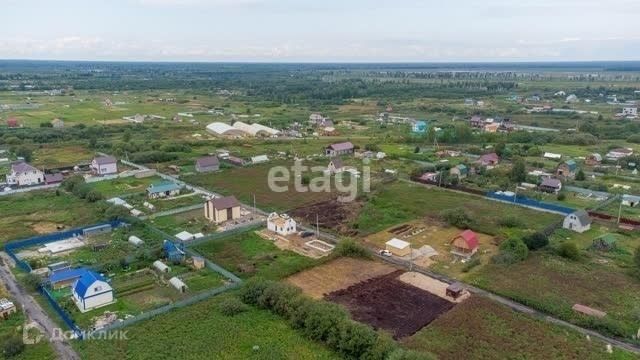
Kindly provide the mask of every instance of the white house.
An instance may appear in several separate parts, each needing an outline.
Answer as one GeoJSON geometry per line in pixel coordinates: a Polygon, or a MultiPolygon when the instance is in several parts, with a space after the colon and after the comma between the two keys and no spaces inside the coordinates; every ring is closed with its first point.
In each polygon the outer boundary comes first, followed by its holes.
{"type": "Polygon", "coordinates": [[[102,156],[98,157],[95,157],[92,161],[91,165],[91,169],[95,175],[105,175],[116,174],[118,171],[116,158],[111,156],[102,156]]]}
{"type": "Polygon", "coordinates": [[[8,185],[16,185],[21,186],[36,185],[44,183],[44,173],[36,168],[24,162],[16,162],[11,165],[11,173],[6,175],[6,180],[8,185]]]}
{"type": "Polygon", "coordinates": [[[563,222],[563,228],[571,230],[580,233],[582,233],[589,230],[592,222],[588,214],[585,210],[578,210],[566,216],[563,222]]]}
{"type": "Polygon", "coordinates": [[[344,171],[344,166],[340,158],[334,157],[335,158],[331,158],[326,171],[330,174],[335,174],[344,171]]]}
{"type": "Polygon", "coordinates": [[[297,230],[297,224],[295,220],[285,214],[278,214],[274,212],[269,215],[267,221],[267,226],[268,230],[272,231],[280,235],[286,236],[295,233],[297,230]]]}
{"type": "Polygon", "coordinates": [[[90,270],[84,270],[76,281],[73,287],[73,298],[79,310],[83,313],[96,308],[111,304],[115,301],[113,294],[113,289],[101,275],[90,270]]]}

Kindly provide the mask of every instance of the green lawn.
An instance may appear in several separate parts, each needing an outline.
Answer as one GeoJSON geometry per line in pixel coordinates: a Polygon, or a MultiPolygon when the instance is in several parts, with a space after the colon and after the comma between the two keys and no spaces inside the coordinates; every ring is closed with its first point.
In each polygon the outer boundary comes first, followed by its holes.
{"type": "MultiPolygon", "coordinates": [[[[5,357],[0,350],[0,359],[23,360],[37,360],[56,359],[52,346],[44,339],[38,344],[25,345],[24,351],[20,354],[14,357],[5,357]]],[[[25,323],[25,317],[20,311],[14,314],[7,320],[0,320],[0,344],[3,344],[3,339],[14,336],[21,340],[23,335],[22,327],[25,323]]]]}
{"type": "Polygon", "coordinates": [[[195,250],[226,269],[235,273],[242,278],[247,278],[255,276],[270,279],[281,279],[307,268],[319,264],[321,260],[314,260],[292,252],[278,249],[274,244],[251,231],[225,238],[212,240],[196,246],[195,250]]]}
{"type": "Polygon", "coordinates": [[[0,244],[8,241],[15,240],[37,235],[41,233],[57,232],[56,225],[66,226],[66,228],[93,224],[100,221],[100,215],[94,209],[92,204],[60,191],[58,196],[55,191],[34,191],[26,193],[0,197],[0,239],[0,244]]]}
{"type": "Polygon", "coordinates": [[[226,317],[219,312],[218,305],[226,294],[184,308],[178,309],[146,321],[127,327],[128,340],[119,341],[100,340],[74,342],[74,346],[85,359],[160,359],[167,358],[198,359],[339,359],[336,355],[320,345],[308,340],[291,328],[282,318],[267,311],[251,308],[247,311],[233,317],[226,317]]]}
{"type": "Polygon", "coordinates": [[[129,177],[100,181],[89,184],[93,189],[101,193],[106,198],[131,194],[145,192],[147,187],[153,183],[162,182],[161,178],[157,176],[142,178],[129,177]]]}
{"type": "Polygon", "coordinates": [[[372,195],[371,199],[367,202],[356,223],[359,231],[363,234],[368,234],[380,231],[391,226],[424,216],[438,216],[444,209],[463,208],[475,221],[481,230],[490,234],[496,234],[499,220],[509,215],[519,217],[527,230],[535,230],[540,229],[560,219],[558,215],[541,212],[488,200],[481,197],[403,182],[396,182],[385,186],[380,191],[372,195]]]}

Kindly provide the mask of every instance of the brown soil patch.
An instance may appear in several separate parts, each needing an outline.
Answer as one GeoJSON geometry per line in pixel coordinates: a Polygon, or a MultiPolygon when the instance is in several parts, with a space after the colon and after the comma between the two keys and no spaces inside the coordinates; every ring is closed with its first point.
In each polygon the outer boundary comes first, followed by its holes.
{"type": "Polygon", "coordinates": [[[399,270],[392,273],[362,282],[345,289],[331,293],[326,298],[331,301],[345,306],[350,312],[355,320],[368,324],[375,328],[389,331],[396,340],[413,334],[456,305],[428,292],[405,283],[397,279],[403,271],[399,270]]]}
{"type": "Polygon", "coordinates": [[[327,229],[331,229],[341,234],[348,235],[356,235],[357,231],[353,229],[350,225],[358,216],[364,205],[359,201],[355,201],[346,203],[342,203],[334,199],[298,208],[290,212],[290,215],[306,223],[315,225],[317,220],[320,227],[327,229]]]}
{"type": "Polygon", "coordinates": [[[31,225],[32,229],[39,234],[46,234],[54,232],[59,231],[57,227],[58,227],[59,224],[54,223],[50,222],[38,222],[31,225]]]}
{"type": "Polygon", "coordinates": [[[292,276],[287,279],[288,282],[302,289],[304,293],[314,298],[319,299],[327,294],[353,285],[366,280],[391,273],[396,269],[386,264],[366,260],[350,258],[338,258],[338,259],[299,273],[292,276]]]}

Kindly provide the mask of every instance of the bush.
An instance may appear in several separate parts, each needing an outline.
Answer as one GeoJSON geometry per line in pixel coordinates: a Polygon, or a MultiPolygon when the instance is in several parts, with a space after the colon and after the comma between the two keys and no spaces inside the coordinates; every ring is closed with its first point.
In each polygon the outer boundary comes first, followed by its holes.
{"type": "Polygon", "coordinates": [[[528,250],[527,246],[521,239],[515,238],[511,238],[504,241],[500,244],[500,253],[492,258],[495,263],[510,264],[517,262],[522,261],[526,259],[528,255],[528,250]]]}
{"type": "Polygon", "coordinates": [[[518,217],[510,215],[500,219],[498,223],[499,225],[504,227],[511,228],[523,227],[525,225],[524,224],[518,217]]]}
{"type": "Polygon", "coordinates": [[[24,351],[25,345],[21,338],[17,336],[10,336],[10,337],[2,339],[2,352],[5,358],[10,358],[15,357],[19,355],[24,351]]]}
{"type": "Polygon", "coordinates": [[[367,259],[371,257],[370,252],[364,247],[362,245],[351,239],[344,239],[338,243],[335,249],[334,253],[339,256],[357,258],[363,258],[367,259]]]}
{"type": "Polygon", "coordinates": [[[564,193],[559,193],[557,196],[557,200],[560,201],[564,201],[566,198],[566,194],[564,193]]]}
{"type": "Polygon", "coordinates": [[[455,209],[449,209],[444,211],[440,214],[443,220],[446,221],[449,225],[457,227],[463,229],[467,228],[471,228],[473,224],[472,218],[466,213],[464,209],[457,208],[455,209]]]}
{"type": "Polygon", "coordinates": [[[578,260],[580,256],[580,253],[578,248],[576,244],[572,242],[565,242],[560,245],[560,246],[558,250],[558,254],[563,257],[572,260],[578,260]]]}
{"type": "Polygon", "coordinates": [[[548,237],[544,234],[539,232],[534,232],[536,233],[524,236],[523,240],[529,250],[537,250],[544,247],[548,245],[549,243],[548,237]]]}
{"type": "Polygon", "coordinates": [[[218,305],[218,309],[223,315],[228,316],[234,316],[248,310],[248,306],[244,303],[237,297],[230,297],[225,299],[218,305]]]}
{"type": "Polygon", "coordinates": [[[470,271],[472,269],[481,264],[481,261],[479,257],[475,257],[471,259],[463,266],[462,271],[463,272],[465,273],[470,271]]]}

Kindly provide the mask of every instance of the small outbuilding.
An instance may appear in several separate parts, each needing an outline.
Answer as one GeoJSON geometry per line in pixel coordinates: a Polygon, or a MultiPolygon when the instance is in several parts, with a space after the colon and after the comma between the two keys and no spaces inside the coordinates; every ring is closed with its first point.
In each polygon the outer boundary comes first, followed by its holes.
{"type": "Polygon", "coordinates": [[[147,188],[147,193],[149,198],[153,199],[157,198],[161,198],[178,195],[180,193],[181,187],[177,184],[173,182],[168,181],[152,184],[147,188]]]}
{"type": "Polygon", "coordinates": [[[463,295],[465,290],[461,283],[457,282],[451,284],[446,288],[445,292],[446,296],[450,297],[455,300],[456,299],[463,295]]]}
{"type": "Polygon", "coordinates": [[[169,279],[169,283],[180,292],[182,293],[186,292],[187,288],[187,286],[183,281],[176,277],[173,277],[169,279]]]}
{"type": "Polygon", "coordinates": [[[394,255],[399,256],[408,256],[411,252],[411,248],[410,243],[396,238],[393,238],[385,243],[385,248],[394,255]]]}
{"type": "Polygon", "coordinates": [[[11,314],[16,313],[17,311],[15,304],[6,298],[1,298],[0,301],[0,318],[1,318],[5,320],[9,318],[11,314]]]}
{"type": "Polygon", "coordinates": [[[203,257],[199,256],[192,256],[191,259],[191,263],[193,268],[197,270],[202,269],[205,267],[205,260],[203,257]]]}
{"type": "Polygon", "coordinates": [[[546,192],[549,193],[555,193],[557,194],[562,188],[562,183],[559,179],[549,178],[545,178],[538,187],[540,191],[546,192]]]}
{"type": "Polygon", "coordinates": [[[128,238],[128,242],[135,246],[139,246],[145,243],[144,242],[144,241],[138,237],[134,235],[133,235],[128,238]]]}
{"type": "Polygon", "coordinates": [[[237,219],[241,217],[240,204],[234,196],[228,196],[224,197],[211,199],[206,202],[204,208],[205,218],[216,224],[219,224],[231,220],[237,219]]]}
{"type": "Polygon", "coordinates": [[[157,260],[153,262],[153,267],[157,270],[162,273],[168,273],[171,271],[170,267],[165,264],[161,261],[159,260],[157,260]]]}
{"type": "Polygon", "coordinates": [[[219,160],[217,156],[207,156],[197,159],[195,166],[196,171],[201,173],[219,171],[219,160]]]}
{"type": "Polygon", "coordinates": [[[586,211],[581,209],[567,215],[564,219],[563,224],[563,228],[571,230],[580,233],[582,233],[589,230],[591,226],[592,221],[589,215],[586,211]]]}
{"type": "Polygon", "coordinates": [[[474,255],[478,251],[479,242],[477,234],[470,230],[466,230],[454,237],[451,241],[452,248],[451,253],[462,257],[468,258],[474,255]]]}
{"type": "Polygon", "coordinates": [[[73,286],[76,281],[82,276],[87,269],[83,268],[78,268],[74,269],[68,268],[67,269],[55,271],[49,276],[48,281],[51,287],[55,290],[73,286]]]}

